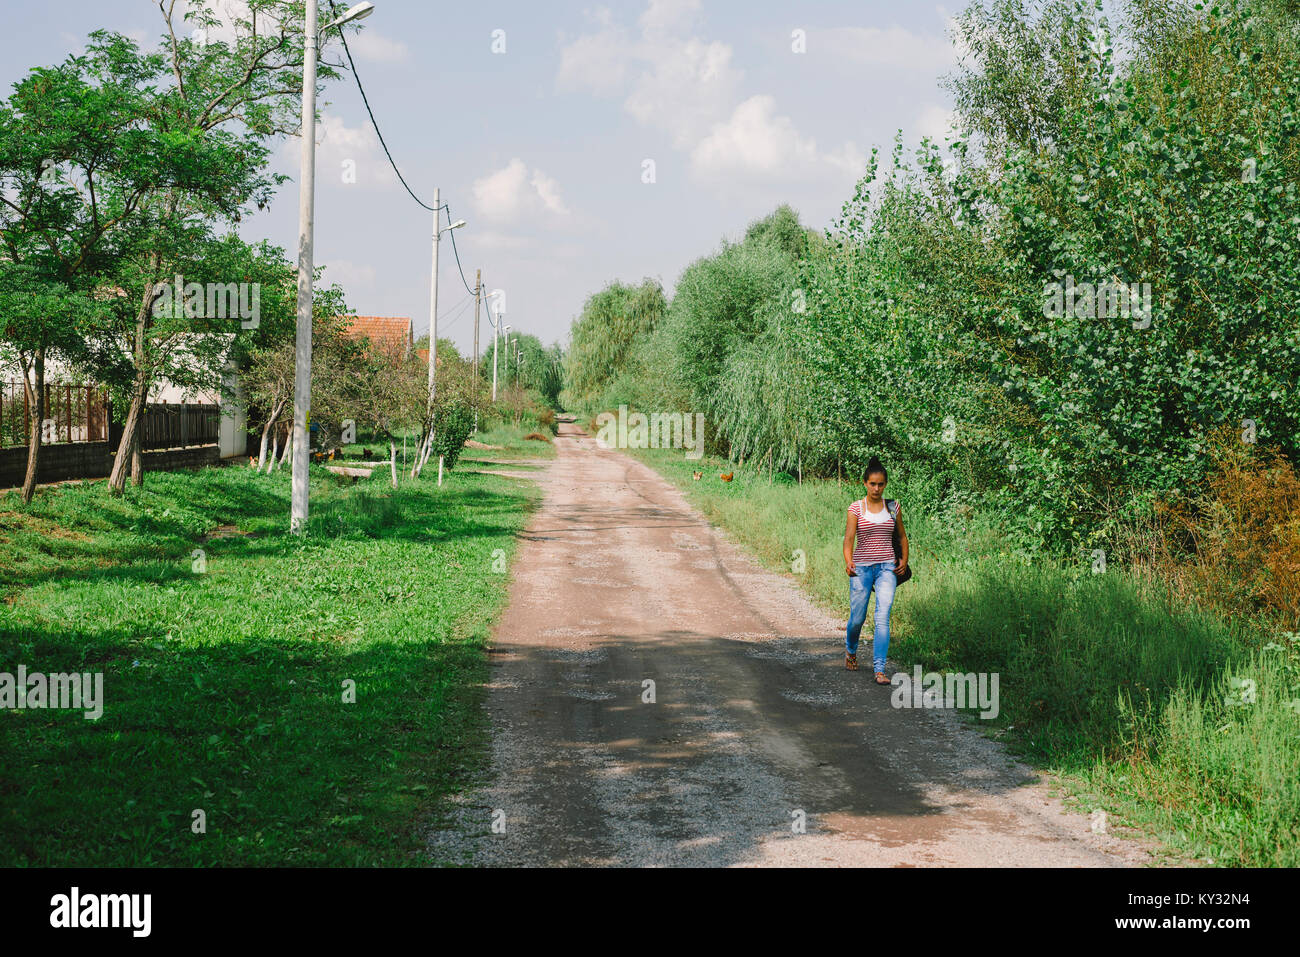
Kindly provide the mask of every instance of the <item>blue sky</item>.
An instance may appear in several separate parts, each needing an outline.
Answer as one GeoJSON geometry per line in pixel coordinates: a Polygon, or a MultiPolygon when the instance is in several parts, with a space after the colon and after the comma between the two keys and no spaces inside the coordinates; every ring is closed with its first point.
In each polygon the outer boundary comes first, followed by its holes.
{"type": "MultiPolygon", "coordinates": [[[[469,222],[456,236],[467,277],[482,266],[487,287],[504,289],[508,321],[516,329],[561,343],[586,297],[612,279],[659,278],[670,290],[684,267],[784,201],[796,207],[806,225],[825,228],[849,196],[873,145],[887,149],[900,128],[910,144],[948,129],[950,102],[939,80],[955,63],[947,25],[959,7],[871,0],[680,0],[436,3],[419,0],[374,0],[376,8],[351,48],[376,117],[403,175],[426,203],[437,185],[455,216],[469,222]],[[654,183],[644,182],[647,159],[654,162],[654,183]]],[[[412,316],[418,336],[428,327],[431,215],[414,204],[388,169],[351,76],[326,88],[318,137],[315,254],[360,314],[412,316]],[[347,164],[355,164],[355,182],[344,182],[347,164]]],[[[92,28],[115,29],[151,46],[157,43],[163,21],[153,0],[60,0],[56,3],[12,5],[0,43],[0,74],[5,90],[32,66],[52,64],[81,49],[92,28]]],[[[273,165],[291,176],[267,211],[243,221],[243,236],[296,246],[298,140],[279,145],[273,165]]],[[[438,329],[468,354],[472,344],[472,311],[447,242],[442,243],[438,329]]]]}

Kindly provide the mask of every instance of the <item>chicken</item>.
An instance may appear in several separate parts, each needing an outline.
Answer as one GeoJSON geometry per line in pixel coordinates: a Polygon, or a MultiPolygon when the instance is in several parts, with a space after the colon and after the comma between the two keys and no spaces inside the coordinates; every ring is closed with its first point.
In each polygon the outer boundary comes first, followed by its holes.
{"type": "Polygon", "coordinates": [[[692,476],[694,481],[700,481],[703,475],[702,471],[693,471],[692,476]]]}
{"type": "Polygon", "coordinates": [[[720,474],[720,479],[724,482],[730,483],[733,479],[734,475],[734,470],[732,473],[720,474]]]}

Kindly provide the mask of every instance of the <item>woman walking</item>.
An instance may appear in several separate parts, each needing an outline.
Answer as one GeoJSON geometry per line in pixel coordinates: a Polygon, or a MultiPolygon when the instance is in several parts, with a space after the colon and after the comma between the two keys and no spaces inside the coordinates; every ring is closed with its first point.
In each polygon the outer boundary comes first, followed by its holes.
{"type": "Polygon", "coordinates": [[[889,685],[891,680],[885,673],[889,639],[889,617],[898,577],[906,572],[908,561],[908,541],[897,502],[888,502],[882,497],[887,481],[886,470],[878,458],[873,456],[862,474],[867,496],[849,506],[843,549],[846,570],[850,578],[850,612],[847,626],[845,667],[849,670],[858,670],[857,651],[861,632],[866,619],[868,601],[873,591],[876,596],[872,653],[876,684],[889,685]],[[896,559],[893,543],[896,528],[898,532],[899,551],[896,559]]]}

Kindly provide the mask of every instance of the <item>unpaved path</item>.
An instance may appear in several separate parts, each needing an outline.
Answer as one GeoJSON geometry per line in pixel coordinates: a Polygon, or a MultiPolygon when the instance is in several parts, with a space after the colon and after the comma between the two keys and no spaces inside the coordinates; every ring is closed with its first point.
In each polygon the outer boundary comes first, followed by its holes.
{"type": "Polygon", "coordinates": [[[452,827],[431,832],[430,849],[436,860],[485,865],[643,865],[1124,866],[1151,860],[1137,842],[1093,832],[1088,816],[1066,812],[1027,769],[947,711],[892,709],[889,688],[874,686],[871,672],[843,669],[843,623],[817,610],[788,579],[759,567],[686,503],[681,493],[647,467],[563,424],[556,459],[544,472],[530,473],[545,489],[545,501],[524,535],[506,610],[496,633],[488,702],[493,734],[491,781],[460,799],[452,827]],[[654,682],[654,703],[644,702],[646,680],[654,682]]]}

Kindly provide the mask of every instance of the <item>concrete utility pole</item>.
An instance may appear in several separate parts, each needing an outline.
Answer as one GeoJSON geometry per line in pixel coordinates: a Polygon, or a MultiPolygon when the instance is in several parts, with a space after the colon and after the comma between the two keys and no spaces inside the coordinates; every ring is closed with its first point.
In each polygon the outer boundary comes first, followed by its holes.
{"type": "Polygon", "coordinates": [[[481,280],[481,268],[476,271],[475,304],[474,352],[474,369],[477,376],[479,369],[479,343],[480,321],[480,310],[482,283],[481,280]]]}
{"type": "Polygon", "coordinates": [[[474,358],[473,362],[475,403],[474,422],[473,431],[477,433],[477,391],[479,383],[479,343],[480,321],[480,308],[482,284],[481,279],[481,268],[476,271],[475,302],[474,347],[474,358]]]}
{"type": "Polygon", "coordinates": [[[295,375],[291,493],[291,533],[302,534],[306,529],[308,514],[309,440],[308,425],[311,385],[312,344],[314,207],[315,119],[316,108],[318,0],[306,0],[305,11],[304,64],[302,95],[298,272],[295,355],[295,375]]]}
{"type": "MultiPolygon", "coordinates": [[[[500,317],[499,306],[493,326],[494,333],[493,354],[493,374],[492,401],[495,402],[497,398],[498,380],[498,353],[500,317]]],[[[491,318],[492,313],[492,309],[489,305],[489,315],[491,318]]]]}
{"type": "MultiPolygon", "coordinates": [[[[295,377],[292,440],[291,509],[290,531],[296,534],[305,533],[308,519],[309,465],[309,421],[311,386],[314,264],[314,207],[315,123],[318,45],[318,0],[305,0],[303,89],[300,133],[301,137],[298,279],[295,341],[295,377]]],[[[350,8],[341,16],[326,25],[325,30],[367,17],[374,11],[373,3],[363,2],[350,8]]]]}
{"type": "Polygon", "coordinates": [[[431,287],[430,330],[430,344],[428,374],[429,408],[432,413],[436,392],[436,383],[435,379],[436,365],[437,329],[438,273],[440,236],[442,232],[448,232],[466,225],[465,220],[459,220],[444,227],[439,226],[442,206],[440,199],[440,188],[434,188],[434,218],[431,287]]]}
{"type": "Polygon", "coordinates": [[[436,390],[435,374],[436,370],[438,279],[441,205],[440,200],[440,188],[434,188],[434,214],[432,256],[430,324],[430,341],[428,375],[429,410],[433,408],[436,390]]]}

